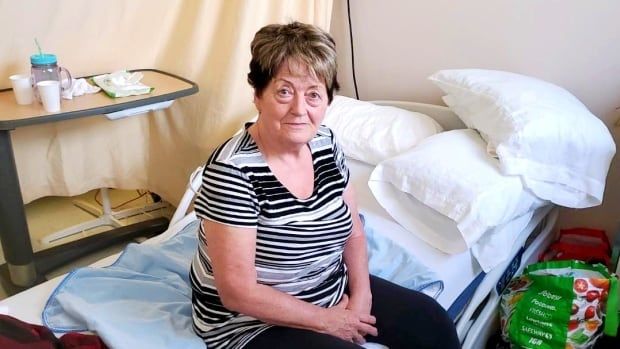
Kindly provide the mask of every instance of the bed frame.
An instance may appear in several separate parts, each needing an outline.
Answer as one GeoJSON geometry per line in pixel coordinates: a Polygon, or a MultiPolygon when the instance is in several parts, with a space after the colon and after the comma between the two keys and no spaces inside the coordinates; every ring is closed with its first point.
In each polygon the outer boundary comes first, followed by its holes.
{"type": "MultiPolygon", "coordinates": [[[[538,256],[555,238],[553,230],[558,214],[558,207],[548,206],[537,210],[532,219],[521,235],[523,239],[513,246],[511,258],[501,264],[485,275],[462,312],[456,322],[457,331],[463,348],[484,348],[489,337],[498,327],[498,312],[499,296],[510,279],[517,273],[521,272],[525,265],[535,262],[538,256]]],[[[466,128],[460,119],[446,107],[411,102],[391,101],[374,101],[380,105],[388,105],[423,113],[432,117],[446,130],[466,128]]],[[[191,176],[188,188],[179,203],[176,211],[170,221],[170,227],[187,224],[189,218],[195,217],[193,213],[187,214],[190,209],[193,199],[201,184],[201,179],[202,168],[198,168],[191,176]]],[[[33,299],[29,297],[42,298],[47,297],[60,281],[58,278],[24,292],[13,299],[9,298],[5,306],[29,303],[36,308],[44,304],[45,300],[33,299]]],[[[115,257],[111,256],[93,264],[97,266],[107,265],[114,261],[115,257]]],[[[174,229],[169,230],[153,239],[162,240],[174,229]]],[[[34,321],[34,309],[28,315],[23,321],[34,321]]]]}
{"type": "MultiPolygon", "coordinates": [[[[521,273],[526,265],[536,262],[538,257],[556,238],[554,228],[558,216],[559,208],[550,206],[546,206],[536,211],[529,224],[525,227],[522,235],[523,241],[514,245],[510,258],[485,275],[456,321],[457,332],[463,349],[475,349],[484,348],[488,339],[499,327],[498,305],[502,291],[514,275],[521,273]]],[[[372,102],[379,105],[392,106],[425,114],[436,120],[446,130],[467,128],[464,124],[449,108],[441,106],[414,102],[381,100],[372,102]]],[[[198,168],[190,177],[190,184],[177,209],[171,220],[171,225],[183,218],[200,186],[202,168],[198,168]]]]}

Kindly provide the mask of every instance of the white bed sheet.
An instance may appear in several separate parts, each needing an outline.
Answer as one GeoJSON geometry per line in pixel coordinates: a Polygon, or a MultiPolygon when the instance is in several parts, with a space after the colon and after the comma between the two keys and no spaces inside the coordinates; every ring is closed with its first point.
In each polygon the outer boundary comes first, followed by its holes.
{"type": "Polygon", "coordinates": [[[12,316],[22,321],[34,324],[42,325],[42,321],[41,314],[49,296],[55,287],[61,282],[65,275],[62,275],[32,288],[0,301],[0,313],[12,316]]]}
{"type": "MultiPolygon", "coordinates": [[[[364,215],[367,224],[373,227],[374,231],[385,235],[406,249],[437,274],[444,283],[444,289],[437,300],[445,309],[449,308],[460,294],[483,270],[470,250],[456,254],[447,254],[429,245],[396,222],[390,215],[375,199],[367,183],[374,166],[352,159],[346,159],[351,172],[350,180],[355,189],[359,211],[364,215]]],[[[450,234],[460,235],[455,223],[447,217],[439,218],[422,208],[410,213],[419,217],[434,229],[450,234]]],[[[496,233],[520,232],[527,226],[532,216],[531,213],[520,217],[502,226],[501,231],[496,233]]],[[[432,211],[431,207],[425,209],[432,211]]]]}

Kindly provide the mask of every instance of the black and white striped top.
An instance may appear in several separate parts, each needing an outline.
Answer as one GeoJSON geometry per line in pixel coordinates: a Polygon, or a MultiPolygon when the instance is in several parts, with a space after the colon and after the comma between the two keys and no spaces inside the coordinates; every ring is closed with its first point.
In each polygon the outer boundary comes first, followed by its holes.
{"type": "MultiPolygon", "coordinates": [[[[235,136],[223,144],[212,154],[205,167],[202,186],[195,202],[195,210],[198,217],[234,226],[256,228],[256,252],[255,263],[258,282],[272,287],[306,301],[324,307],[333,306],[340,301],[347,282],[346,269],[343,259],[343,248],[352,228],[351,213],[341,197],[349,179],[349,175],[342,152],[338,148],[331,130],[321,125],[316,136],[309,142],[314,168],[314,191],[308,199],[298,199],[281,184],[271,171],[250,134],[246,131],[235,136]]],[[[193,290],[192,305],[194,331],[205,340],[209,349],[228,348],[242,348],[255,336],[271,326],[251,317],[230,311],[223,306],[214,283],[208,248],[201,225],[198,250],[193,260],[190,275],[193,290]]]]}

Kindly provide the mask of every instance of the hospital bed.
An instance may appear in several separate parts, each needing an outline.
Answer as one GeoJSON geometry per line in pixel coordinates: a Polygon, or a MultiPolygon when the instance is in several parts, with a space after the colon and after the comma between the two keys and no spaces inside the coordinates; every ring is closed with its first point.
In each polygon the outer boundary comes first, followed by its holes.
{"type": "MultiPolygon", "coordinates": [[[[558,214],[557,207],[550,205],[541,206],[529,215],[520,217],[504,225],[503,229],[520,231],[508,257],[491,270],[485,273],[477,263],[470,250],[455,254],[447,254],[427,244],[395,221],[376,200],[367,183],[374,166],[349,158],[348,162],[351,172],[351,182],[355,187],[360,213],[364,216],[365,224],[384,235],[415,256],[436,273],[443,284],[443,290],[436,299],[449,313],[456,323],[458,334],[464,348],[483,348],[488,338],[497,327],[497,309],[500,294],[508,281],[526,265],[535,261],[537,257],[550,243],[554,238],[554,227],[558,214]]],[[[0,302],[0,311],[30,323],[42,324],[41,313],[50,295],[62,280],[62,276],[48,281],[0,302]]],[[[191,206],[191,202],[200,183],[200,170],[191,175],[190,184],[173,217],[169,228],[166,232],[144,242],[154,244],[165,241],[196,219],[193,212],[187,213],[191,206]]],[[[421,112],[432,117],[446,130],[464,127],[461,121],[447,107],[408,102],[378,101],[377,104],[396,106],[400,108],[421,112]]],[[[111,256],[94,263],[98,267],[105,266],[114,262],[118,256],[111,256]]],[[[445,219],[436,229],[451,229],[449,219],[445,219]]],[[[410,213],[423,215],[423,211],[410,213]]]]}

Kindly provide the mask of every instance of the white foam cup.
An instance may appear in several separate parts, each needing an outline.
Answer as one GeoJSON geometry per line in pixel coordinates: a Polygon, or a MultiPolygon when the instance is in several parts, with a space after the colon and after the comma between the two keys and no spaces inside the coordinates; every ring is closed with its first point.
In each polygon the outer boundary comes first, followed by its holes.
{"type": "Polygon", "coordinates": [[[24,74],[17,74],[9,77],[11,81],[14,94],[17,104],[23,105],[27,105],[33,103],[33,91],[31,83],[31,76],[24,74]]]}
{"type": "Polygon", "coordinates": [[[60,85],[59,81],[53,80],[46,80],[44,81],[37,82],[36,86],[42,103],[44,108],[48,112],[56,112],[60,110],[60,85]]]}

